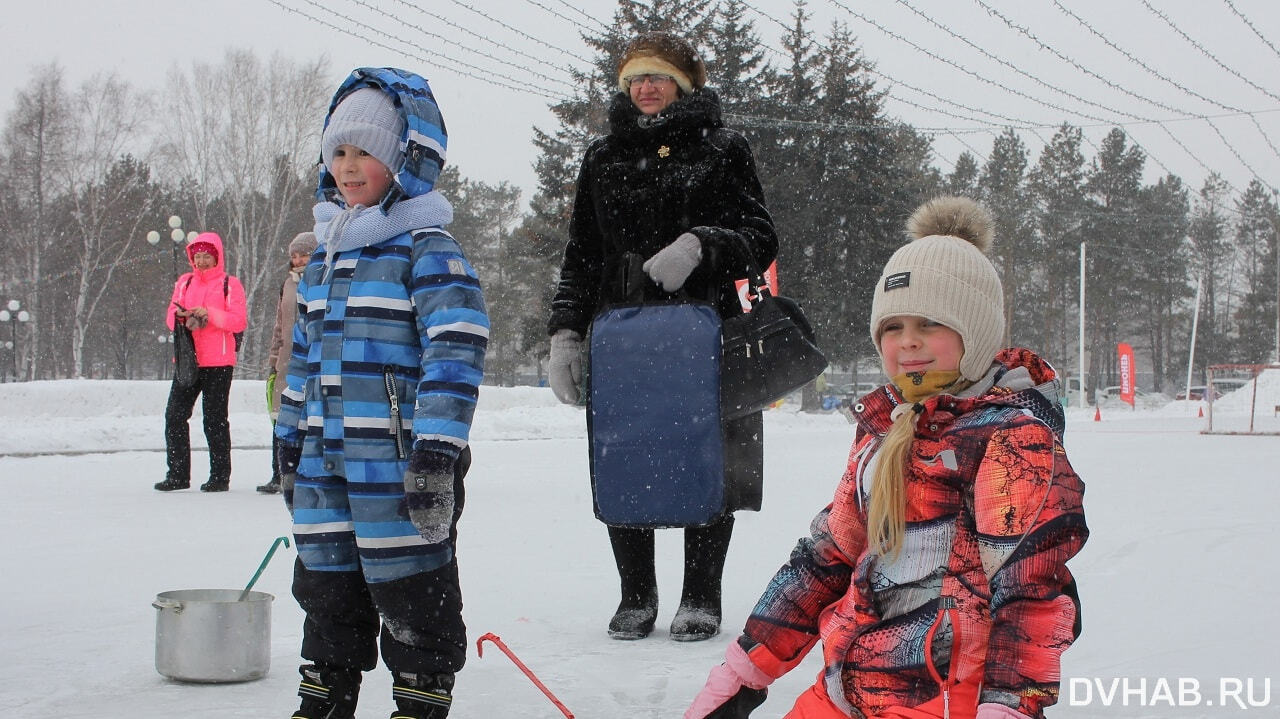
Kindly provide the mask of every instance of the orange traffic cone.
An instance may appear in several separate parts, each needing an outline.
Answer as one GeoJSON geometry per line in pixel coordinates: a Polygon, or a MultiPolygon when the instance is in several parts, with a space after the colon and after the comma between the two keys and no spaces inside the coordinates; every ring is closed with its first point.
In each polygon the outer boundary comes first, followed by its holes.
{"type": "Polygon", "coordinates": [[[1198,411],[1198,415],[1199,419],[1204,417],[1204,413],[1203,406],[1201,406],[1198,411]]]}
{"type": "Polygon", "coordinates": [[[1094,422],[1101,422],[1100,406],[1095,406],[1095,411],[1094,422]]]}

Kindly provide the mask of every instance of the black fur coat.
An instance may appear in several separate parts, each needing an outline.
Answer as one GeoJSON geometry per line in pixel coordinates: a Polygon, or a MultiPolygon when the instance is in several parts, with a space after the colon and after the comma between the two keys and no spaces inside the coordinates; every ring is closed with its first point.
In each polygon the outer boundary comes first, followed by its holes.
{"type": "MultiPolygon", "coordinates": [[[[569,328],[584,335],[593,315],[606,304],[625,300],[621,270],[630,252],[645,260],[687,231],[701,239],[702,260],[683,288],[691,297],[714,298],[723,317],[741,311],[733,281],[747,276],[752,262],[762,272],[777,255],[777,239],[771,217],[766,209],[751,150],[742,135],[723,126],[717,94],[705,88],[677,100],[653,118],[642,115],[625,94],[616,94],[610,109],[610,134],[592,143],[582,163],[559,283],[553,300],[549,331],[569,328]]],[[[646,298],[666,297],[656,284],[644,282],[646,298]]]]}

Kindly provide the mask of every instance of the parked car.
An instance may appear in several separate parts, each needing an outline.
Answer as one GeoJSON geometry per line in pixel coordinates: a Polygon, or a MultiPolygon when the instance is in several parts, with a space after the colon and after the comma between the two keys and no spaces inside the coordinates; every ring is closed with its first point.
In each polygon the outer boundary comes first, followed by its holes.
{"type": "MultiPolygon", "coordinates": [[[[1156,408],[1166,405],[1170,400],[1169,396],[1163,393],[1155,392],[1147,392],[1139,388],[1135,388],[1134,408],[1156,408]]],[[[1097,403],[1104,406],[1111,405],[1128,405],[1120,399],[1120,386],[1108,386],[1099,390],[1097,394],[1097,403]]]]}
{"type": "MultiPolygon", "coordinates": [[[[1175,400],[1204,400],[1209,393],[1209,389],[1203,385],[1194,385],[1190,387],[1189,395],[1185,388],[1175,395],[1175,400]]],[[[1222,396],[1222,393],[1215,388],[1212,392],[1212,399],[1216,400],[1222,396]]]]}
{"type": "Polygon", "coordinates": [[[837,385],[830,385],[820,395],[823,410],[832,410],[843,404],[847,405],[858,398],[874,390],[879,385],[872,382],[860,382],[856,383],[844,383],[837,385]]]}

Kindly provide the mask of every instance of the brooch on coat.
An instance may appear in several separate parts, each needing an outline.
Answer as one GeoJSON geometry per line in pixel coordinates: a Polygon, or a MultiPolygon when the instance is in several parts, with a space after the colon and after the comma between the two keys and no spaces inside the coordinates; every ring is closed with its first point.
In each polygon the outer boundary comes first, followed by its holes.
{"type": "Polygon", "coordinates": [[[660,158],[667,158],[670,154],[670,149],[667,145],[663,145],[658,148],[657,153],[660,158]]]}

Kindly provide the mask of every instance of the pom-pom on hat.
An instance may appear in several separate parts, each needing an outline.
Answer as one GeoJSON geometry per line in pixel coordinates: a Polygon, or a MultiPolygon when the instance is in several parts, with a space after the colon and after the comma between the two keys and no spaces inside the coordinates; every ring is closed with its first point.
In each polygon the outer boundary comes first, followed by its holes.
{"type": "Polygon", "coordinates": [[[995,268],[985,254],[993,242],[993,220],[986,208],[969,198],[945,196],[927,201],[915,210],[907,224],[907,233],[912,239],[892,255],[883,270],[873,296],[870,324],[871,335],[879,353],[881,326],[886,318],[898,315],[921,316],[940,323],[960,333],[965,350],[958,369],[965,379],[976,381],[985,374],[1002,343],[1005,322],[1002,285],[995,268]]]}
{"type": "Polygon", "coordinates": [[[670,33],[658,31],[651,31],[640,34],[627,46],[618,65],[618,87],[623,94],[629,91],[629,77],[643,74],[666,74],[672,76],[685,95],[706,86],[706,70],[704,62],[692,44],[684,39],[670,33]]]}
{"type": "Polygon", "coordinates": [[[288,246],[288,253],[291,255],[297,253],[304,253],[309,255],[313,253],[317,246],[317,240],[314,232],[307,231],[297,234],[291,241],[288,246]]]}
{"type": "Polygon", "coordinates": [[[332,166],[335,151],[338,146],[348,144],[359,148],[369,153],[394,173],[398,171],[404,159],[400,141],[404,134],[405,122],[396,108],[391,96],[379,89],[371,87],[362,87],[351,92],[339,102],[330,117],[322,138],[322,157],[326,167],[332,166]]]}

